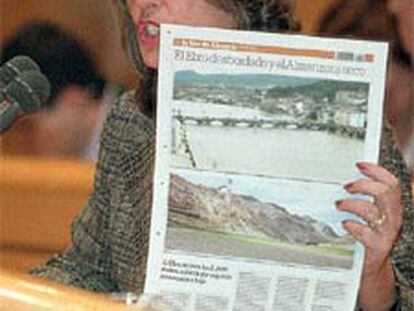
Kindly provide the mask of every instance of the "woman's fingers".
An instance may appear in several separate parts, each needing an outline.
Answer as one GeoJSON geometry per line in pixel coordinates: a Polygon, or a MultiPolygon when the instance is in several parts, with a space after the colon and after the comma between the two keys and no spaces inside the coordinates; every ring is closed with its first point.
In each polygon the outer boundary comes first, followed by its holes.
{"type": "Polygon", "coordinates": [[[393,246],[394,240],[395,242],[395,237],[386,230],[373,230],[366,225],[357,222],[352,220],[348,220],[343,222],[343,228],[352,236],[359,242],[363,245],[367,252],[366,255],[369,260],[369,266],[376,265],[381,265],[388,256],[393,246]]]}
{"type": "Polygon", "coordinates": [[[336,202],[337,209],[341,211],[348,212],[354,214],[358,216],[368,223],[376,220],[381,217],[381,213],[377,206],[371,202],[360,200],[356,200],[349,199],[345,200],[341,200],[336,202]]]}
{"type": "Polygon", "coordinates": [[[362,174],[376,181],[384,184],[392,188],[398,187],[399,183],[398,179],[394,175],[384,168],[378,165],[366,162],[360,162],[356,164],[356,165],[362,174]]]}
{"type": "MultiPolygon", "coordinates": [[[[402,214],[401,197],[400,199],[401,194],[398,182],[396,187],[391,187],[385,184],[375,180],[369,179],[361,179],[359,180],[348,184],[344,186],[345,190],[352,194],[358,193],[368,195],[373,197],[375,204],[381,213],[385,213],[388,218],[392,221],[398,220],[402,214]]],[[[372,221],[372,219],[365,219],[368,221],[372,221]]]]}
{"type": "Polygon", "coordinates": [[[347,220],[342,223],[344,229],[358,241],[363,244],[366,248],[372,248],[375,244],[375,240],[373,237],[375,233],[366,225],[361,224],[355,221],[349,220],[347,220]]]}
{"type": "Polygon", "coordinates": [[[342,223],[343,228],[352,236],[363,245],[366,250],[364,264],[364,277],[376,275],[388,258],[395,242],[401,229],[403,209],[401,203],[401,188],[396,177],[383,168],[377,165],[368,163],[358,163],[357,165],[362,174],[366,177],[344,186],[349,193],[356,194],[364,194],[373,198],[372,203],[370,200],[354,199],[347,199],[337,202],[337,208],[341,211],[349,212],[362,218],[367,223],[362,223],[352,220],[347,220],[342,223]]]}
{"type": "Polygon", "coordinates": [[[361,179],[354,182],[346,184],[344,187],[345,190],[350,193],[359,193],[376,197],[381,195],[389,190],[388,186],[380,182],[370,179],[361,179]]]}
{"type": "MultiPolygon", "coordinates": [[[[384,236],[390,237],[389,241],[395,240],[401,227],[402,219],[401,191],[398,179],[392,174],[385,169],[377,165],[369,163],[362,162],[357,164],[361,172],[367,177],[348,184],[344,186],[345,190],[352,194],[363,194],[373,197],[373,202],[357,199],[348,199],[336,202],[338,210],[349,212],[358,216],[364,220],[368,225],[358,223],[350,220],[345,222],[344,228],[357,239],[366,246],[367,239],[379,234],[384,234],[384,236]]],[[[383,245],[388,241],[383,240],[379,245],[383,245]]]]}

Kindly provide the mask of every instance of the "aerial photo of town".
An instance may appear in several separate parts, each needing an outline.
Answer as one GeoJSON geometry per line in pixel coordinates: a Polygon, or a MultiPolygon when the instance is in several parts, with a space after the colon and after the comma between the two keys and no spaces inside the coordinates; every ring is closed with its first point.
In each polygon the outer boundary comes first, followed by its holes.
{"type": "Polygon", "coordinates": [[[267,117],[243,118],[238,118],[233,113],[231,117],[224,115],[213,118],[196,117],[185,113],[179,117],[203,124],[210,123],[230,126],[240,124],[252,127],[282,127],[292,129],[326,130],[363,139],[365,133],[367,105],[369,87],[368,83],[300,78],[272,75],[264,75],[246,74],[238,75],[216,74],[200,74],[193,71],[178,71],[175,76],[174,95],[174,100],[196,103],[206,103],[250,108],[263,113],[267,117]]]}

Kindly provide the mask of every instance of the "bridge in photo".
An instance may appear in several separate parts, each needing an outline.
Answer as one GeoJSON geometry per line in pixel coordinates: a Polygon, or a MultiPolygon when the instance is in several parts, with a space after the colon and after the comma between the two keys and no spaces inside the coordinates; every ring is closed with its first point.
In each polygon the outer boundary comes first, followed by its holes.
{"type": "Polygon", "coordinates": [[[187,102],[183,101],[174,101],[173,115],[176,120],[183,125],[191,125],[221,127],[260,128],[278,128],[296,130],[301,129],[315,131],[326,131],[356,138],[364,138],[366,129],[352,126],[347,126],[333,123],[307,120],[303,120],[297,119],[291,116],[283,115],[284,116],[270,114],[258,109],[227,105],[187,102]]]}

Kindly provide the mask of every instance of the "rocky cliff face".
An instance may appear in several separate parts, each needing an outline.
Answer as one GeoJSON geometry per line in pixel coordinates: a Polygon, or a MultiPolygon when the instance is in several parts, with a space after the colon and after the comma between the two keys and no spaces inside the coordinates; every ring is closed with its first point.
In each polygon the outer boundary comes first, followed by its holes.
{"type": "Polygon", "coordinates": [[[308,216],[302,217],[290,213],[283,208],[275,204],[261,202],[252,197],[234,194],[225,189],[216,189],[192,183],[179,176],[172,174],[170,182],[169,213],[169,219],[170,223],[189,227],[226,232],[251,233],[268,236],[286,242],[306,244],[335,243],[339,238],[330,227],[308,216]]]}

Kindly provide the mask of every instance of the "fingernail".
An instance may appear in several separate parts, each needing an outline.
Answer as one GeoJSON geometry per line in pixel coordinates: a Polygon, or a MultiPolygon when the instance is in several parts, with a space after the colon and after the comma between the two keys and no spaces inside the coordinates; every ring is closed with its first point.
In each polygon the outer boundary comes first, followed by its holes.
{"type": "Polygon", "coordinates": [[[352,181],[351,183],[349,183],[345,185],[344,184],[344,189],[348,191],[350,191],[354,184],[352,181]]]}
{"type": "Polygon", "coordinates": [[[365,171],[367,170],[367,166],[366,164],[362,162],[357,162],[359,163],[356,163],[357,168],[361,171],[365,171]]]}
{"type": "Polygon", "coordinates": [[[343,201],[342,200],[338,200],[336,201],[335,202],[336,208],[338,208],[339,209],[341,204],[342,204],[343,201]]]}
{"type": "Polygon", "coordinates": [[[341,222],[342,227],[345,228],[346,226],[347,221],[345,220],[341,222]]]}

